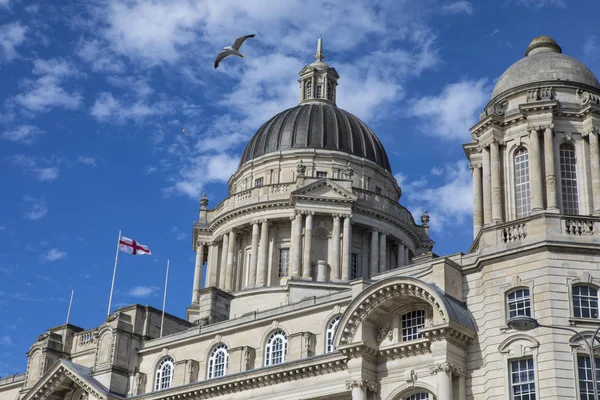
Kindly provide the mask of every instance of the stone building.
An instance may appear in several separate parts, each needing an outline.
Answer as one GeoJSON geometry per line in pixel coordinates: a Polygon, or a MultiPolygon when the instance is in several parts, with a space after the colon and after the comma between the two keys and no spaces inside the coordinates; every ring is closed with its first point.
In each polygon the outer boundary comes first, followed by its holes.
{"type": "Polygon", "coordinates": [[[598,153],[600,126],[600,83],[587,67],[565,54],[554,40],[543,36],[533,40],[524,55],[503,74],[464,148],[473,172],[473,244],[467,253],[436,256],[428,231],[429,218],[425,212],[418,222],[399,202],[402,192],[392,174],[385,148],[362,120],[336,106],[337,71],[325,63],[320,43],[314,61],[300,72],[300,104],[269,119],[251,138],[229,183],[229,195],[212,210],[206,197],[200,200],[199,218],[193,229],[193,247],[196,257],[192,294],[185,320],[167,314],[164,328],[167,335],[159,337],[159,310],[135,305],[116,310],[100,326],[87,330],[71,325],[58,326],[43,333],[30,348],[26,373],[0,380],[0,399],[18,399],[231,399],[474,400],[593,399],[592,367],[585,344],[578,338],[587,337],[600,325],[598,299],[600,283],[600,166],[598,153]],[[574,332],[543,327],[531,332],[514,331],[507,323],[508,318],[525,315],[537,318],[541,324],[571,327],[574,332]]]}

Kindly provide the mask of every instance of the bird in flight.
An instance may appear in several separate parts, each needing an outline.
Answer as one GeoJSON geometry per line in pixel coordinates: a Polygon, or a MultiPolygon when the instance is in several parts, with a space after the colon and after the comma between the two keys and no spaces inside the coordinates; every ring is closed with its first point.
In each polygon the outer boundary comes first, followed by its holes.
{"type": "Polygon", "coordinates": [[[188,131],[186,127],[183,127],[182,130],[183,133],[188,134],[188,131]]]}
{"type": "Polygon", "coordinates": [[[218,67],[220,62],[227,57],[233,55],[239,56],[239,57],[243,58],[243,55],[238,51],[242,45],[246,40],[255,36],[256,35],[252,34],[237,38],[234,43],[231,47],[224,47],[224,51],[220,52],[216,58],[214,65],[215,70],[218,67]]]}

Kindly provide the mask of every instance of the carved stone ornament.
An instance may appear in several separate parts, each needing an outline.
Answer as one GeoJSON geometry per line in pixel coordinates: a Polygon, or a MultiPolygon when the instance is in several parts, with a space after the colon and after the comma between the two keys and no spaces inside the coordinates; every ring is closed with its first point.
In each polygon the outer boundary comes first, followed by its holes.
{"type": "Polygon", "coordinates": [[[600,98],[599,96],[581,89],[577,89],[577,96],[580,100],[582,105],[585,105],[589,103],[598,104],[600,104],[600,98]]]}
{"type": "Polygon", "coordinates": [[[393,338],[393,330],[392,325],[388,325],[390,326],[381,326],[377,328],[376,339],[377,343],[379,344],[385,340],[386,338],[391,341],[393,338]]]}
{"type": "Polygon", "coordinates": [[[201,208],[206,208],[208,205],[209,201],[206,195],[206,193],[204,193],[201,198],[200,200],[200,204],[201,208]]]}
{"type": "Polygon", "coordinates": [[[306,166],[304,166],[302,161],[301,159],[297,166],[297,170],[298,176],[305,176],[306,170],[306,166]]]}
{"type": "Polygon", "coordinates": [[[361,389],[365,388],[370,391],[376,394],[379,390],[379,384],[376,382],[369,380],[363,379],[359,379],[357,380],[346,381],[346,390],[351,390],[354,388],[361,388],[361,389]]]}
{"type": "Polygon", "coordinates": [[[443,362],[429,367],[430,374],[438,374],[439,372],[443,372],[452,376],[458,377],[462,376],[466,376],[466,371],[454,364],[447,362],[443,362]]]}
{"type": "Polygon", "coordinates": [[[107,323],[111,322],[119,318],[119,317],[121,313],[119,312],[118,312],[108,315],[105,321],[107,323]]]}
{"type": "Polygon", "coordinates": [[[508,102],[506,101],[501,101],[494,104],[493,108],[496,115],[502,116],[504,115],[506,111],[508,106],[508,102]]]}
{"type": "Polygon", "coordinates": [[[430,216],[428,215],[426,210],[424,210],[422,215],[421,218],[421,219],[423,226],[429,226],[430,216]]]}
{"type": "Polygon", "coordinates": [[[528,91],[528,95],[527,100],[528,102],[554,100],[554,92],[552,87],[544,87],[542,88],[536,88],[528,91]]]}
{"type": "Polygon", "coordinates": [[[352,167],[350,161],[349,163],[348,161],[347,166],[343,171],[343,175],[345,179],[352,179],[353,175],[354,175],[354,171],[352,167]]]}
{"type": "Polygon", "coordinates": [[[410,369],[410,370],[405,371],[405,380],[410,386],[414,386],[417,379],[417,374],[414,369],[410,369]]]}

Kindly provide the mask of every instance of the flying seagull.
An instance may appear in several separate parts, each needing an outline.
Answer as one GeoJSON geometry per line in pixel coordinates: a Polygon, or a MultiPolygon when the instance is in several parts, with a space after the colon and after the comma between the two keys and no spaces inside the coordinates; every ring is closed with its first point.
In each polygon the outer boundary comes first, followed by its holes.
{"type": "Polygon", "coordinates": [[[245,41],[250,38],[252,38],[256,35],[252,34],[237,38],[234,43],[231,47],[224,47],[224,51],[220,52],[217,57],[215,61],[214,68],[217,68],[220,62],[227,57],[233,55],[239,56],[239,57],[243,58],[243,55],[239,51],[240,48],[245,41]]]}

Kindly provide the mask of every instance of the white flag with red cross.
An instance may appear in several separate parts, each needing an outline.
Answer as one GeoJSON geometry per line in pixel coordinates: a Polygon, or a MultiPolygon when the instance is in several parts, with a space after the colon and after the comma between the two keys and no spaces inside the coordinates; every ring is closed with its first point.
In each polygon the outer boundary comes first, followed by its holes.
{"type": "Polygon", "coordinates": [[[119,243],[119,250],[126,253],[136,255],[151,254],[150,250],[148,246],[142,245],[135,241],[135,240],[124,237],[121,237],[119,243]]]}

